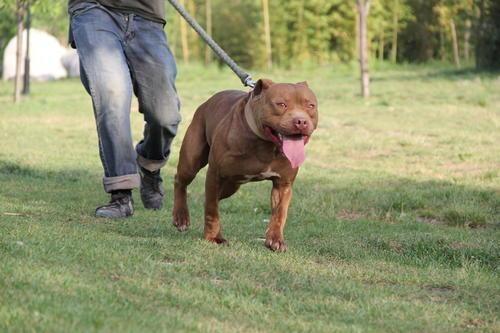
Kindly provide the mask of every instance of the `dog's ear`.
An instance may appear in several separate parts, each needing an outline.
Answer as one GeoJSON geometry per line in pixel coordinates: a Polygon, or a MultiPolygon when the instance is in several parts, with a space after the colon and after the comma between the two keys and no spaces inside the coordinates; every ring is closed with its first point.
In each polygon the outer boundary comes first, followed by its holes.
{"type": "Polygon", "coordinates": [[[267,79],[259,79],[257,82],[253,91],[253,96],[257,96],[274,84],[275,83],[271,80],[267,79]]]}
{"type": "Polygon", "coordinates": [[[297,85],[301,85],[309,88],[309,86],[307,82],[308,81],[304,81],[302,82],[298,82],[297,85]]]}

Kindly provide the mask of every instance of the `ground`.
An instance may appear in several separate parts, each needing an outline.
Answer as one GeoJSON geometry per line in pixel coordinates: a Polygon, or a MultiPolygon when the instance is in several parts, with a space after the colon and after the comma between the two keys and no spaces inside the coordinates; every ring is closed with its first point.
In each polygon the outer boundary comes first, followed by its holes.
{"type": "MultiPolygon", "coordinates": [[[[193,227],[183,235],[171,225],[172,180],[182,137],[197,105],[219,90],[241,87],[229,71],[193,66],[180,68],[178,87],[182,100],[183,124],[164,174],[168,194],[165,209],[159,212],[145,211],[136,192],[136,216],[122,221],[101,221],[92,216],[95,207],[108,200],[102,188],[94,122],[90,101],[77,79],[33,85],[32,96],[15,107],[11,102],[12,83],[0,83],[0,327],[0,331],[68,332],[73,331],[312,332],[500,332],[500,93],[499,75],[434,67],[375,67],[372,74],[373,97],[366,101],[359,98],[355,68],[337,66],[266,73],[272,80],[297,82],[307,79],[319,98],[320,126],[308,147],[308,156],[296,183],[285,235],[290,250],[284,254],[271,253],[262,244],[269,213],[270,183],[262,182],[243,186],[239,193],[222,203],[222,225],[230,245],[221,247],[202,241],[203,171],[189,190],[193,227]]],[[[135,141],[141,137],[142,118],[134,104],[132,115],[135,141]]]]}

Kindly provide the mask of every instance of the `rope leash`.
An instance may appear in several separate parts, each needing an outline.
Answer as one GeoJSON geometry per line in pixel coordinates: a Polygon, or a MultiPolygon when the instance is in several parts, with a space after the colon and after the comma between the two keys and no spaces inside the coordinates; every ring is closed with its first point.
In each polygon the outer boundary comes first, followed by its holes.
{"type": "Polygon", "coordinates": [[[199,35],[223,62],[230,67],[233,72],[239,77],[244,86],[254,88],[256,83],[252,78],[251,75],[246,72],[240,67],[236,63],[211,37],[185,9],[177,0],[168,0],[169,2],[177,11],[187,22],[199,35]]]}

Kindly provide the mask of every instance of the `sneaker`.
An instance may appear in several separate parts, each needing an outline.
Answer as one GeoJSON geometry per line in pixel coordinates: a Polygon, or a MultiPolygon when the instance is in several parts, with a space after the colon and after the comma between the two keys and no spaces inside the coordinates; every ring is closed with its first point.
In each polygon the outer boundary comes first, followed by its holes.
{"type": "Polygon", "coordinates": [[[134,212],[132,195],[130,190],[128,191],[120,191],[112,192],[111,199],[110,203],[106,205],[98,207],[95,212],[95,217],[106,218],[123,218],[127,217],[132,216],[134,212]]]}
{"type": "Polygon", "coordinates": [[[141,199],[145,208],[148,209],[158,210],[162,208],[165,192],[162,183],[163,183],[162,179],[160,175],[160,170],[153,172],[147,170],[143,168],[140,168],[141,181],[141,185],[140,189],[141,199]]]}

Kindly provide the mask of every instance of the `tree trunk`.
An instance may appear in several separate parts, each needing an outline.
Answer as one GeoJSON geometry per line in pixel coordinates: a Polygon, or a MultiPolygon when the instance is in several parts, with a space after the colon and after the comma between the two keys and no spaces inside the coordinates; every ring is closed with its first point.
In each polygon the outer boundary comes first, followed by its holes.
{"type": "Polygon", "coordinates": [[[439,33],[440,48],[439,51],[441,61],[444,62],[446,59],[445,39],[445,32],[443,32],[443,28],[440,28],[439,33]]]}
{"type": "Polygon", "coordinates": [[[31,13],[29,0],[28,0],[26,4],[26,44],[24,64],[24,77],[23,84],[22,95],[29,95],[30,91],[30,43],[31,21],[31,13]]]}
{"type": "Polygon", "coordinates": [[[460,68],[460,59],[459,55],[458,42],[456,30],[456,27],[453,19],[450,20],[450,25],[452,37],[453,51],[455,67],[460,68]]]}
{"type": "Polygon", "coordinates": [[[264,31],[266,50],[267,65],[268,69],[271,69],[273,64],[272,57],[271,31],[270,28],[269,7],[269,1],[267,0],[262,0],[263,13],[264,27],[264,31]]]}
{"type": "MultiPolygon", "coordinates": [[[[192,29],[188,29],[188,42],[190,46],[190,56],[191,56],[195,59],[201,59],[201,49],[197,33],[192,29]]],[[[196,19],[197,13],[197,8],[196,4],[194,0],[187,0],[187,4],[188,10],[190,13],[192,17],[196,19]]]]}
{"type": "Polygon", "coordinates": [[[477,22],[478,20],[477,26],[475,30],[475,63],[477,70],[486,67],[485,62],[483,58],[485,54],[484,30],[485,26],[485,0],[481,0],[478,5],[478,13],[477,22]]]}
{"type": "Polygon", "coordinates": [[[380,33],[379,42],[378,58],[381,62],[382,61],[384,60],[384,50],[385,44],[384,46],[385,38],[385,34],[384,29],[382,26],[380,33]]]}
{"type": "Polygon", "coordinates": [[[370,97],[370,83],[368,61],[368,51],[367,28],[367,22],[370,6],[370,0],[357,0],[357,4],[359,20],[359,55],[361,78],[361,93],[364,98],[370,97]]]}
{"type": "Polygon", "coordinates": [[[360,33],[359,28],[360,27],[359,20],[359,11],[357,5],[357,3],[354,8],[355,12],[356,10],[357,15],[355,15],[355,39],[356,42],[354,44],[354,54],[355,56],[359,56],[360,49],[359,48],[360,33]]]}
{"type": "MultiPolygon", "coordinates": [[[[206,5],[206,25],[207,33],[211,36],[213,36],[212,14],[212,9],[211,0],[206,0],[205,7],[206,5]]],[[[212,60],[212,51],[208,45],[205,45],[205,64],[210,64],[212,60]]]]}
{"type": "Polygon", "coordinates": [[[298,9],[296,29],[295,34],[295,38],[293,48],[293,56],[300,61],[304,60],[304,54],[308,53],[307,50],[306,31],[305,33],[306,25],[304,22],[304,17],[305,9],[304,0],[300,0],[300,5],[298,9]]]}
{"type": "Polygon", "coordinates": [[[468,17],[465,21],[464,43],[463,54],[464,58],[466,62],[469,62],[470,58],[470,45],[471,25],[471,21],[468,17]]]}
{"type": "Polygon", "coordinates": [[[16,14],[17,16],[17,38],[16,61],[15,81],[14,92],[14,102],[17,103],[20,101],[21,95],[21,77],[22,55],[23,41],[24,19],[24,2],[20,0],[17,0],[16,14]]]}
{"type": "Polygon", "coordinates": [[[169,28],[171,29],[167,35],[169,36],[169,44],[173,55],[177,60],[178,39],[179,32],[179,28],[180,24],[178,24],[177,20],[179,20],[180,15],[173,15],[170,20],[171,25],[167,25],[167,29],[169,28]]]}
{"type": "MultiPolygon", "coordinates": [[[[189,63],[190,54],[189,50],[188,35],[187,24],[184,19],[180,19],[181,40],[182,47],[183,59],[185,63],[189,63]]],[[[181,5],[185,8],[185,0],[180,0],[181,5]]]]}
{"type": "Polygon", "coordinates": [[[396,64],[397,58],[398,40],[399,18],[399,0],[395,0],[394,2],[393,17],[393,29],[392,42],[391,57],[391,61],[396,64]]]}

